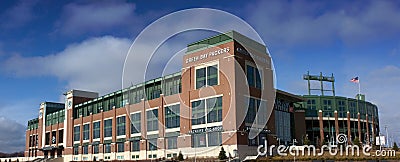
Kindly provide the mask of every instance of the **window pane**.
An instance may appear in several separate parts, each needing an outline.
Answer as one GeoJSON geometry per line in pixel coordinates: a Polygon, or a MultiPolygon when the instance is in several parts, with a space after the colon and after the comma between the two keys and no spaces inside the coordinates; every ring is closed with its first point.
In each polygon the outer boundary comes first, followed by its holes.
{"type": "Polygon", "coordinates": [[[104,123],[104,137],[112,137],[112,119],[107,119],[109,120],[105,120],[104,123]]]}
{"type": "Polygon", "coordinates": [[[141,131],[141,113],[139,112],[140,113],[131,114],[131,134],[138,133],[141,131]]]}
{"type": "Polygon", "coordinates": [[[180,109],[180,104],[176,104],[178,105],[169,106],[165,108],[165,117],[166,127],[169,128],[176,128],[180,126],[180,115],[179,117],[180,109]]]}
{"type": "Polygon", "coordinates": [[[205,107],[204,100],[199,100],[201,101],[196,101],[192,102],[192,125],[205,124],[205,107]]]}
{"type": "Polygon", "coordinates": [[[74,141],[80,141],[80,126],[75,126],[74,129],[74,141]]]}
{"type": "Polygon", "coordinates": [[[246,72],[248,84],[249,86],[254,87],[254,67],[253,67],[249,65],[248,64],[246,70],[248,71],[246,72]]]}
{"type": "Polygon", "coordinates": [[[126,134],[125,130],[125,126],[126,120],[125,116],[120,116],[122,117],[118,117],[117,120],[117,136],[124,135],[126,134]]]}
{"type": "Polygon", "coordinates": [[[206,68],[200,68],[202,69],[197,69],[196,72],[196,89],[200,88],[206,85],[206,68]]]}
{"type": "Polygon", "coordinates": [[[202,134],[193,134],[192,139],[192,147],[206,147],[206,134],[204,133],[202,134]]]}
{"type": "Polygon", "coordinates": [[[218,69],[217,65],[212,65],[214,66],[208,66],[207,69],[207,85],[210,86],[217,85],[218,83],[218,69]]]}
{"type": "Polygon", "coordinates": [[[259,89],[263,88],[262,87],[262,84],[261,77],[262,79],[261,75],[262,77],[261,71],[260,71],[257,69],[255,69],[256,82],[255,87],[259,89]]]}
{"type": "Polygon", "coordinates": [[[158,109],[154,109],[154,110],[147,111],[147,131],[154,131],[158,130],[158,109]]]}

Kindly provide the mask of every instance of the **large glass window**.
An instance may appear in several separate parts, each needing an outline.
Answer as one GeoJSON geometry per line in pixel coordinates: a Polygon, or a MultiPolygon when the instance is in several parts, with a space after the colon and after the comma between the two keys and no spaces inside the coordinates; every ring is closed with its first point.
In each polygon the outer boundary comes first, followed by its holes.
{"type": "Polygon", "coordinates": [[[147,131],[157,131],[158,129],[158,109],[152,109],[154,110],[150,110],[146,112],[147,118],[147,131]]]}
{"type": "Polygon", "coordinates": [[[205,101],[203,100],[198,100],[200,101],[196,101],[192,102],[192,125],[205,124],[205,101]]]}
{"type": "Polygon", "coordinates": [[[148,150],[150,151],[154,150],[152,151],[157,150],[157,138],[152,138],[148,140],[148,145],[149,143],[148,147],[149,145],[148,150]]]}
{"type": "Polygon", "coordinates": [[[126,134],[125,128],[126,118],[125,116],[120,116],[122,117],[118,117],[117,120],[117,136],[124,135],[126,134]]]}
{"type": "Polygon", "coordinates": [[[109,120],[105,120],[104,123],[104,137],[112,137],[112,119],[107,119],[109,120]]]}
{"type": "Polygon", "coordinates": [[[117,152],[124,152],[124,143],[122,142],[118,142],[117,145],[117,152]]]}
{"type": "Polygon", "coordinates": [[[256,67],[249,65],[247,65],[246,68],[246,74],[248,85],[252,87],[256,87],[256,88],[260,89],[262,88],[261,71],[259,71],[256,67]]]}
{"type": "Polygon", "coordinates": [[[83,155],[84,154],[88,154],[88,145],[84,145],[86,146],[82,146],[83,155]]]}
{"type": "Polygon", "coordinates": [[[179,76],[175,76],[171,78],[165,79],[164,84],[164,90],[163,92],[165,96],[176,94],[180,93],[181,85],[181,81],[180,74],[179,76]]]}
{"type": "Polygon", "coordinates": [[[252,87],[255,87],[254,71],[254,67],[249,65],[247,65],[246,70],[247,70],[246,72],[248,85],[252,87]]]}
{"type": "Polygon", "coordinates": [[[222,136],[221,132],[209,132],[208,135],[208,146],[218,146],[222,144],[222,136]]]}
{"type": "Polygon", "coordinates": [[[79,153],[79,146],[74,146],[73,149],[73,153],[74,155],[78,155],[79,153]]]}
{"type": "Polygon", "coordinates": [[[92,146],[93,150],[93,154],[98,154],[99,152],[99,145],[97,144],[92,146]]]}
{"type": "Polygon", "coordinates": [[[205,124],[206,122],[209,123],[218,122],[222,121],[222,97],[218,97],[214,98],[210,98],[210,99],[196,101],[192,102],[192,125],[205,124]]]}
{"type": "Polygon", "coordinates": [[[259,109],[260,103],[261,101],[259,99],[249,98],[249,101],[248,108],[245,120],[246,123],[254,123],[254,122],[256,119],[256,115],[259,109]]]}
{"type": "Polygon", "coordinates": [[[89,140],[90,132],[90,125],[88,124],[84,124],[86,125],[83,125],[84,130],[83,131],[83,140],[89,140]]]}
{"type": "Polygon", "coordinates": [[[80,126],[75,126],[74,129],[74,141],[80,141],[80,126]]]}
{"type": "Polygon", "coordinates": [[[172,136],[174,137],[167,137],[167,149],[177,149],[177,136],[172,136]]]}
{"type": "Polygon", "coordinates": [[[176,104],[178,105],[174,105],[165,107],[165,116],[166,128],[176,128],[180,126],[180,104],[176,104]]]}
{"type": "Polygon", "coordinates": [[[291,140],[291,131],[290,127],[291,121],[290,114],[289,112],[279,111],[274,111],[275,113],[275,122],[276,134],[279,139],[280,137],[280,141],[283,142],[290,142],[291,140]]]}
{"type": "Polygon", "coordinates": [[[93,139],[101,138],[100,137],[100,121],[96,121],[98,122],[94,122],[93,125],[93,139]]]}
{"type": "Polygon", "coordinates": [[[108,144],[104,144],[104,153],[111,153],[111,144],[107,143],[108,144]]]}
{"type": "Polygon", "coordinates": [[[207,108],[207,123],[219,122],[222,121],[222,97],[216,97],[218,98],[214,98],[208,99],[206,100],[207,108]]]}
{"type": "Polygon", "coordinates": [[[140,151],[140,140],[133,140],[135,141],[131,141],[131,151],[140,151]]]}
{"type": "Polygon", "coordinates": [[[207,142],[206,141],[206,134],[204,133],[200,134],[193,134],[192,137],[192,146],[195,147],[206,147],[207,142]]]}
{"type": "Polygon", "coordinates": [[[142,132],[141,131],[141,113],[139,112],[137,113],[131,114],[131,134],[138,133],[142,132]]]}
{"type": "Polygon", "coordinates": [[[205,86],[210,86],[217,85],[218,83],[218,65],[217,64],[213,65],[196,69],[196,89],[198,89],[205,86]]]}

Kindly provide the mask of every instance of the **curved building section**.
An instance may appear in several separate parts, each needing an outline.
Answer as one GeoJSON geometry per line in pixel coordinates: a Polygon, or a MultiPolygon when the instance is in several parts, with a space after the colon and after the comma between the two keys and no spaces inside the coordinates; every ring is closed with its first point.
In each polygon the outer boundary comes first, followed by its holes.
{"type": "Polygon", "coordinates": [[[375,137],[379,135],[379,122],[378,109],[376,105],[365,100],[365,95],[358,95],[354,98],[350,98],[338,96],[308,95],[301,96],[307,100],[301,104],[305,108],[306,124],[306,135],[311,144],[335,144],[336,136],[339,134],[346,134],[349,143],[353,143],[356,137],[362,144],[374,144],[375,137]]]}

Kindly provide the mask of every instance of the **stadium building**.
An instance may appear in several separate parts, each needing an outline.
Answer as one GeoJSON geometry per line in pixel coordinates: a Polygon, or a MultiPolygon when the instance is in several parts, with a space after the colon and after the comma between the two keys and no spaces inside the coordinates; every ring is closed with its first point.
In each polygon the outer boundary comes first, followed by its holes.
{"type": "Polygon", "coordinates": [[[349,98],[335,95],[335,89],[334,84],[335,80],[334,76],[323,76],[322,73],[319,75],[312,75],[308,74],[304,75],[303,79],[308,81],[308,95],[303,95],[302,97],[307,100],[302,103],[301,107],[305,108],[306,131],[307,133],[306,137],[310,142],[312,144],[319,145],[326,144],[335,145],[337,144],[336,137],[340,134],[346,135],[349,144],[355,144],[354,141],[357,137],[360,143],[365,144],[374,145],[376,137],[379,135],[379,119],[377,106],[372,103],[365,100],[365,95],[361,94],[357,94],[355,98],[349,98]],[[321,83],[316,88],[311,83],[312,81],[321,83]],[[325,87],[326,83],[331,84],[331,87],[325,87]],[[316,95],[315,96],[315,91],[320,94],[316,95]]]}
{"type": "MultiPolygon", "coordinates": [[[[299,141],[305,136],[306,128],[305,111],[297,107],[295,103],[304,102],[303,98],[283,91],[274,89],[271,59],[265,46],[234,31],[217,35],[188,45],[186,53],[182,61],[182,71],[154,79],[101,96],[97,93],[77,90],[72,90],[65,93],[65,103],[57,103],[45,102],[40,105],[38,118],[28,121],[28,129],[26,133],[26,146],[25,155],[27,160],[62,157],[66,161],[113,160],[145,160],[176,157],[180,151],[186,157],[192,158],[203,157],[217,157],[222,146],[232,158],[242,159],[251,155],[257,155],[257,147],[265,142],[266,138],[270,144],[290,144],[295,138],[299,141]]],[[[362,121],[373,121],[374,117],[371,113],[372,118],[364,119],[361,112],[358,117],[358,125],[362,121]]],[[[330,102],[335,103],[340,101],[333,98],[330,102]]],[[[318,100],[316,104],[325,103],[318,100]]],[[[321,128],[328,127],[325,123],[321,128]]],[[[311,138],[312,132],[307,132],[311,138]]],[[[307,120],[308,124],[314,120],[307,120]]],[[[304,96],[311,99],[313,96],[304,96]]]]}

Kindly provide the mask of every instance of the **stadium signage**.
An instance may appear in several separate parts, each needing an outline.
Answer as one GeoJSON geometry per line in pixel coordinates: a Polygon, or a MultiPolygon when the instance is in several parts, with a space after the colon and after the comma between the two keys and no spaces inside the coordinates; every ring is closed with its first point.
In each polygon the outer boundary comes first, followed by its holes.
{"type": "Polygon", "coordinates": [[[237,49],[236,47],[236,51],[244,55],[246,55],[251,57],[263,63],[268,63],[268,60],[266,58],[253,54],[242,48],[238,47],[237,49]]]}
{"type": "Polygon", "coordinates": [[[210,127],[206,128],[194,129],[189,131],[189,134],[200,134],[210,132],[221,132],[223,131],[223,127],[221,126],[218,126],[214,127],[210,127]]]}
{"type": "Polygon", "coordinates": [[[206,59],[211,57],[218,56],[218,55],[226,53],[230,51],[229,47],[224,47],[226,48],[219,48],[216,50],[205,53],[203,53],[199,55],[191,57],[186,59],[186,65],[187,63],[191,63],[201,60],[206,59]]]}

